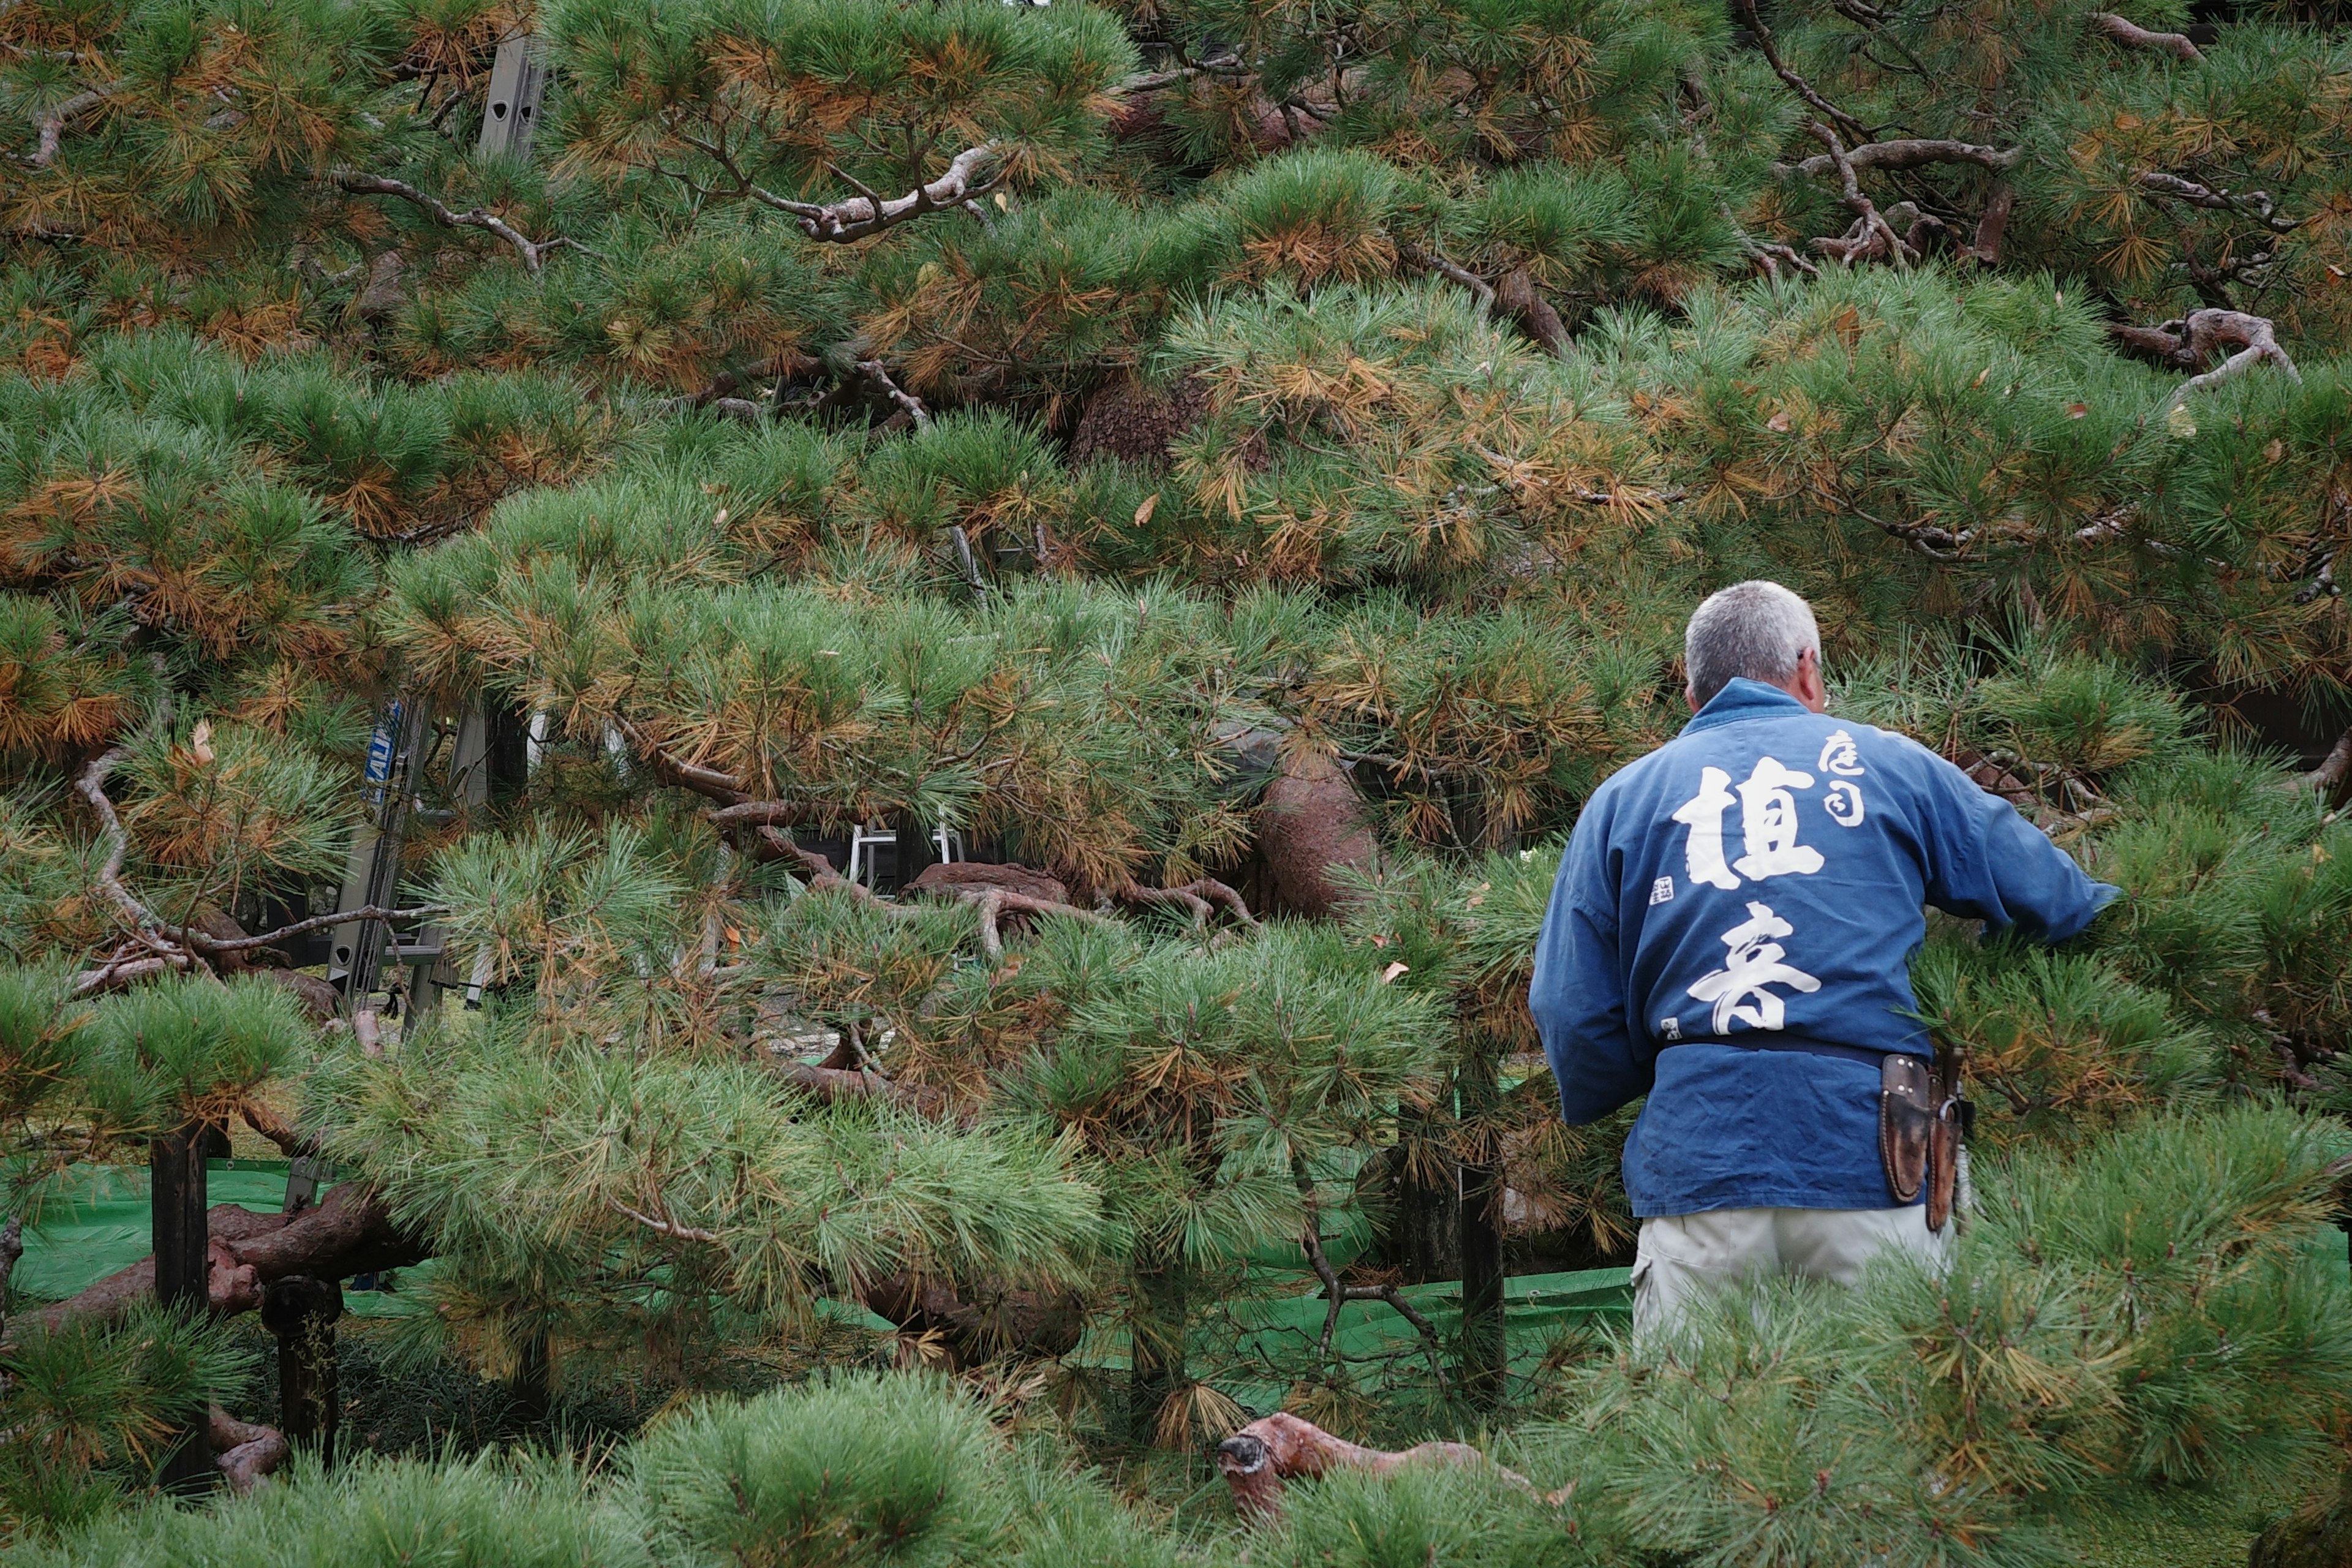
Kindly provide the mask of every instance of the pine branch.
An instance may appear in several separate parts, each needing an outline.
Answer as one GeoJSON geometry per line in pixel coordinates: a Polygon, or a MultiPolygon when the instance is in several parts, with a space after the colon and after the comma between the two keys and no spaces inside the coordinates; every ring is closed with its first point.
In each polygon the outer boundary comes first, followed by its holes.
{"type": "Polygon", "coordinates": [[[141,949],[128,944],[100,968],[78,973],[72,984],[72,994],[78,998],[101,992],[123,989],[142,980],[169,973],[187,970],[194,961],[188,955],[131,957],[141,949]]]}
{"type": "Polygon", "coordinates": [[[1157,90],[1206,75],[1237,78],[1252,74],[1238,53],[1228,53],[1202,62],[1184,61],[1175,68],[1130,77],[1111,90],[1113,96],[1122,97],[1157,90]]]}
{"type": "Polygon", "coordinates": [[[607,1206],[614,1212],[662,1235],[682,1239],[708,1243],[718,1243],[722,1239],[717,1232],[703,1228],[686,1226],[674,1221],[657,1218],[640,1212],[614,1199],[607,1199],[607,1206]]]}
{"type": "MultiPolygon", "coordinates": [[[[1846,151],[1845,157],[1853,169],[1907,169],[1946,163],[1972,163],[1998,173],[2012,168],[2022,156],[2022,147],[2000,148],[1950,140],[1923,139],[1902,139],[1865,142],[1846,151]]],[[[1829,154],[1817,154],[1792,164],[1775,163],[1775,173],[1786,176],[1794,174],[1819,177],[1839,172],[1836,160],[1829,154]]]]}
{"type": "Polygon", "coordinates": [[[321,1145],[317,1136],[302,1133],[268,1106],[248,1098],[238,1105],[238,1113],[253,1130],[267,1138],[290,1158],[316,1156],[321,1145]]]}
{"type": "Polygon", "coordinates": [[[573,239],[561,236],[541,241],[533,241],[482,205],[460,213],[404,181],[349,171],[337,171],[331,176],[339,189],[354,195],[389,196],[408,202],[442,227],[479,229],[501,239],[518,251],[530,275],[541,274],[548,253],[568,247],[602,260],[604,256],[573,239]]]}
{"type": "Polygon", "coordinates": [[[866,237],[932,212],[952,209],[993,193],[1003,183],[1003,171],[983,181],[977,172],[1000,159],[1001,143],[992,140],[958,153],[942,175],[898,198],[881,199],[870,192],[835,203],[812,204],[787,199],[755,184],[745,184],[744,194],[762,204],[794,216],[810,239],[829,243],[846,243],[866,237]]]}
{"type": "Polygon", "coordinates": [[[263,934],[226,939],[164,921],[131,891],[120,874],[127,851],[127,832],[103,786],[106,777],[126,753],[118,746],[95,758],[76,782],[76,790],[98,816],[110,849],[98,872],[100,890],[131,928],[147,954],[134,960],[128,955],[141,947],[123,948],[102,967],[76,975],[74,994],[87,994],[176,969],[188,969],[197,955],[207,959],[273,946],[292,937],[356,920],[415,920],[447,912],[443,906],[424,906],[404,910],[374,907],[311,916],[263,934]]]}
{"type": "Polygon", "coordinates": [[[305,918],[263,934],[230,939],[218,939],[191,929],[183,933],[190,944],[208,955],[274,946],[289,939],[350,921],[365,921],[397,922],[433,918],[450,912],[447,906],[428,905],[402,910],[370,905],[356,910],[334,911],[305,918]]]}
{"type": "Polygon", "coordinates": [[[1118,901],[1149,906],[1175,906],[1186,910],[1195,928],[1205,925],[1219,907],[1242,924],[1255,930],[1259,923],[1237,891],[1214,879],[1202,878],[1173,889],[1151,889],[1130,879],[1111,890],[1110,897],[1118,901]]]}
{"type": "Polygon", "coordinates": [[[746,782],[726,773],[677,759],[650,740],[633,721],[621,717],[614,721],[617,729],[625,736],[652,772],[665,783],[688,789],[719,802],[722,806],[733,806],[751,799],[746,782]]]}
{"type": "MultiPolygon", "coordinates": [[[[395,1226],[371,1186],[348,1181],[330,1188],[318,1205],[293,1215],[258,1213],[233,1205],[216,1205],[207,1212],[207,1232],[211,1244],[207,1295],[215,1312],[230,1315],[257,1308],[267,1284],[292,1274],[331,1279],[414,1264],[430,1254],[420,1241],[395,1226]]],[[[113,1321],[154,1290],[154,1263],[151,1256],[89,1286],[75,1296],[31,1313],[32,1321],[52,1329],[77,1320],[113,1321]]]]}
{"type": "Polygon", "coordinates": [[[1822,97],[1807,79],[1789,67],[1780,55],[1774,37],[1760,17],[1754,0],[1735,0],[1735,7],[1743,25],[1755,36],[1759,48],[1780,79],[1807,104],[1847,132],[1858,143],[1873,141],[1871,130],[1822,97]]]}
{"type": "Polygon", "coordinates": [[[1562,318],[1536,288],[1532,275],[1523,267],[1515,268],[1497,280],[1494,296],[1496,305],[1528,336],[1554,356],[1566,355],[1571,344],[1562,318]]]}
{"type": "Polygon", "coordinates": [[[2285,234],[2299,228],[2305,220],[2284,217],[2277,213],[2275,203],[2266,191],[2252,191],[2242,195],[2169,174],[2152,171],[2137,174],[2135,183],[2144,190],[2208,210],[2226,211],[2254,219],[2273,233],[2285,234]]]}
{"type": "Polygon", "coordinates": [[[1777,280],[1783,264],[1807,278],[1820,276],[1820,268],[1790,247],[1778,242],[1759,241],[1748,234],[1726,203],[1720,205],[1719,211],[1731,228],[1735,239],[1744,252],[1764,268],[1768,276],[1777,280]]]}
{"type": "Polygon", "coordinates": [[[817,816],[815,808],[806,804],[779,800],[745,800],[733,805],[708,809],[704,814],[706,820],[721,832],[741,827],[805,825],[817,816]]]}
{"type": "Polygon", "coordinates": [[[2177,368],[2195,369],[2205,364],[2215,352],[2224,348],[2235,349],[2221,364],[2190,377],[2176,389],[2168,407],[2179,407],[2190,395],[2242,374],[2265,361],[2277,366],[2292,381],[2301,384],[2300,371],[2276,340],[2272,320],[2223,309],[2202,309],[2153,329],[2110,321],[2106,331],[2125,349],[2177,368]]]}
{"type": "Polygon", "coordinates": [[[106,102],[120,89],[118,83],[79,91],[35,121],[37,136],[37,151],[28,155],[18,155],[15,161],[28,170],[45,170],[52,165],[60,150],[65,131],[74,120],[106,102]]]}
{"type": "MultiPolygon", "coordinates": [[[[15,1268],[24,1253],[22,1236],[23,1222],[21,1215],[11,1215],[4,1226],[0,1226],[0,1308],[5,1308],[8,1287],[15,1268]]],[[[0,1310],[0,1331],[5,1331],[5,1311],[0,1310]]]]}
{"type": "Polygon", "coordinates": [[[2202,64],[2204,58],[2195,43],[2186,34],[2152,31],[2142,27],[2114,13],[2094,13],[2088,19],[2090,26],[2127,47],[2168,53],[2187,64],[2202,64]]]}
{"type": "Polygon", "coordinates": [[[1859,259],[1884,258],[1900,268],[1918,260],[1918,252],[1895,232],[1872,200],[1861,191],[1855,168],[1841,140],[1829,126],[1817,121],[1809,123],[1807,130],[1829,149],[1828,156],[1839,175],[1844,205],[1856,216],[1854,226],[1840,239],[1817,238],[1811,242],[1814,247],[1851,267],[1859,259]]]}
{"type": "Polygon", "coordinates": [[[1496,301],[1496,289],[1476,274],[1447,259],[1440,252],[1413,244],[1399,244],[1396,252],[1398,260],[1409,268],[1443,277],[1469,291],[1483,305],[1492,307],[1496,301]]]}
{"type": "Polygon", "coordinates": [[[133,896],[121,881],[120,871],[127,852],[127,833],[103,787],[105,778],[126,753],[119,747],[110,749],[92,760],[77,781],[76,788],[98,816],[110,849],[98,872],[101,891],[138,930],[160,929],[163,922],[133,896]]]}
{"type": "Polygon", "coordinates": [[[1995,183],[1978,222],[1971,243],[1961,249],[1960,254],[1989,267],[1998,266],[2008,221],[2014,208],[2015,192],[2005,179],[1995,183]]]}
{"type": "Polygon", "coordinates": [[[1315,1195],[1313,1180],[1303,1158],[1293,1150],[1291,1167],[1306,1214],[1301,1240],[1311,1267],[1323,1285],[1328,1304],[1324,1326],[1318,1345],[1318,1357],[1328,1357],[1341,1311],[1348,1301],[1379,1300],[1406,1319],[1420,1336],[1442,1395],[1450,1393],[1439,1339],[1433,1324],[1390,1283],[1369,1286],[1343,1285],[1320,1240],[1320,1212],[1315,1195]]]}
{"type": "Polygon", "coordinates": [[[871,387],[906,414],[918,428],[928,427],[930,422],[929,412],[921,401],[900,388],[890,376],[886,366],[878,360],[857,361],[855,367],[871,387]]]}

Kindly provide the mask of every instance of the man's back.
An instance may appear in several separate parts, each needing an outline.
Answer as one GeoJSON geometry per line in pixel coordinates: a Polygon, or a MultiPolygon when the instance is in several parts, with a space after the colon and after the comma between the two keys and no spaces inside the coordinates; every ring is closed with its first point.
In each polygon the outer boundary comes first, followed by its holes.
{"type": "Polygon", "coordinates": [[[2003,802],[1986,795],[1947,762],[1905,737],[1809,710],[1780,689],[1736,679],[1669,744],[1610,778],[1588,804],[1565,858],[1536,960],[1531,999],[1570,1121],[1591,1121],[1647,1092],[1653,1098],[1627,1150],[1626,1178],[1638,1215],[1677,1215],[1746,1205],[1870,1209],[1891,1202],[1874,1150],[1879,1052],[1932,1053],[1908,981],[1909,960],[1925,938],[1923,902],[2056,942],[2082,929],[2109,896],[2003,802]]]}

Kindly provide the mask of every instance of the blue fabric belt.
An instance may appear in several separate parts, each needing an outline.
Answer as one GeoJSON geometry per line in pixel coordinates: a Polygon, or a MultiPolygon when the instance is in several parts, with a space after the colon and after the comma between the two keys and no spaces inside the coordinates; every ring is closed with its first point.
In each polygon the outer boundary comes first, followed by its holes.
{"type": "Polygon", "coordinates": [[[1710,1045],[1737,1049],[1805,1054],[1850,1059],[1877,1068],[1889,1051],[1828,1043],[1800,1040],[1739,1041],[1713,1039],[1675,1041],[1664,1048],[1676,1046],[1710,1045]]]}

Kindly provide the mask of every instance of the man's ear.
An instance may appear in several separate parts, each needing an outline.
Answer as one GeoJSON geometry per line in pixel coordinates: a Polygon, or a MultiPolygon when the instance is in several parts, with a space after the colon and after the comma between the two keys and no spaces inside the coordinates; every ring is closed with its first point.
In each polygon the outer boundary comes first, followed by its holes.
{"type": "Polygon", "coordinates": [[[1810,710],[1817,713],[1825,712],[1827,693],[1825,681],[1822,674],[1818,653],[1809,648],[1801,656],[1797,670],[1790,683],[1791,693],[1810,710]]]}

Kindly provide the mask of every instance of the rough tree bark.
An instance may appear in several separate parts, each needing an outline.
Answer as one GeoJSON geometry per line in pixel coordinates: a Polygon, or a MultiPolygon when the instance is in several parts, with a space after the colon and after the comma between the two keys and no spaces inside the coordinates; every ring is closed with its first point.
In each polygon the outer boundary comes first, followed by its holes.
{"type": "MultiPolygon", "coordinates": [[[[214,1311],[231,1314],[257,1309],[268,1284],[298,1273],[329,1279],[406,1266],[429,1255],[421,1243],[394,1226],[372,1191],[362,1184],[348,1183],[331,1188],[318,1205],[294,1215],[258,1213],[233,1205],[213,1205],[205,1215],[207,1242],[201,1289],[214,1311]]],[[[26,1316],[32,1321],[53,1328],[77,1317],[118,1318],[136,1301],[157,1289],[157,1259],[152,1256],[95,1283],[71,1298],[26,1316]]]]}
{"type": "Polygon", "coordinates": [[[1338,911],[1346,892],[1331,873],[1342,866],[1370,872],[1376,861],[1376,846],[1368,814],[1351,782],[1330,758],[1318,751],[1300,748],[1283,756],[1265,792],[1259,817],[1260,845],[1271,889],[1279,906],[1304,915],[1325,918],[1338,911]]]}

